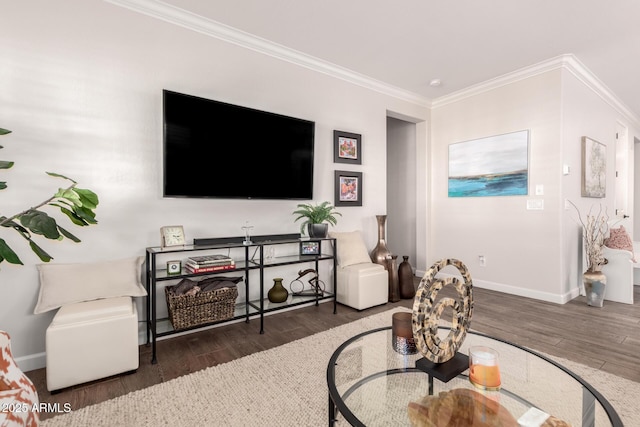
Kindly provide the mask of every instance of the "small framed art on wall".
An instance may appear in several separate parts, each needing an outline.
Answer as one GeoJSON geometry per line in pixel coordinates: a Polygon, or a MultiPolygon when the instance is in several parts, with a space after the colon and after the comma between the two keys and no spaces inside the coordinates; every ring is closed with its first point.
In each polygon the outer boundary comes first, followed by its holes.
{"type": "Polygon", "coordinates": [[[362,164],[362,151],[361,144],[362,136],[358,134],[336,130],[334,130],[334,163],[341,163],[362,164]]]}
{"type": "Polygon", "coordinates": [[[341,171],[335,170],[335,206],[362,206],[362,202],[363,176],[361,172],[341,171]]]}
{"type": "Polygon", "coordinates": [[[603,144],[583,135],[582,140],[582,180],[581,197],[604,198],[606,195],[606,146],[603,144]]]}

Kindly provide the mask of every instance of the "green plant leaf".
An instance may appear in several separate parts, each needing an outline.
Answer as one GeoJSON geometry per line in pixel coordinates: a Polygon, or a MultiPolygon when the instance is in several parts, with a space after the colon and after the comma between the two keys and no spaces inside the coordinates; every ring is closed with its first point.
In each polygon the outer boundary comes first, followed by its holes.
{"type": "Polygon", "coordinates": [[[77,243],[81,242],[81,240],[62,227],[61,228],[58,224],[58,229],[62,235],[77,243]]]}
{"type": "Polygon", "coordinates": [[[79,196],[83,207],[90,209],[94,209],[98,206],[99,202],[98,196],[92,190],[76,188],[75,191],[79,196]]]}
{"type": "Polygon", "coordinates": [[[47,238],[53,240],[57,240],[62,237],[58,231],[57,225],[55,220],[44,212],[35,210],[33,210],[28,212],[20,217],[20,223],[26,228],[35,234],[42,235],[47,238]]]}
{"type": "MultiPolygon", "coordinates": [[[[67,189],[60,188],[53,196],[32,208],[10,217],[12,221],[7,221],[8,216],[0,216],[0,223],[3,228],[12,228],[28,241],[32,251],[44,262],[54,259],[32,239],[32,233],[53,240],[61,240],[65,237],[75,242],[81,242],[78,238],[67,230],[57,224],[55,219],[44,212],[36,210],[42,206],[51,206],[59,208],[75,225],[82,226],[97,224],[94,210],[99,202],[98,196],[93,191],[86,189],[76,189],[76,181],[66,176],[51,172],[45,172],[50,176],[64,179],[73,183],[67,189]]],[[[20,259],[4,240],[0,239],[0,263],[6,260],[8,263],[22,264],[20,259]]],[[[12,168],[15,162],[0,160],[0,169],[7,169],[12,168]]],[[[0,128],[0,135],[6,135],[12,131],[0,128]]],[[[7,182],[0,181],[0,190],[7,188],[7,182]]]]}
{"type": "Polygon", "coordinates": [[[1,217],[0,218],[0,223],[2,223],[2,226],[5,227],[9,228],[13,228],[21,234],[26,238],[28,239],[30,238],[30,234],[27,229],[23,227],[18,223],[14,221],[9,221],[5,223],[2,222],[7,218],[3,216],[1,217]]]}
{"type": "Polygon", "coordinates": [[[65,179],[70,181],[75,184],[76,182],[76,181],[70,178],[60,174],[52,172],[44,172],[47,174],[53,177],[56,177],[65,179]]]}
{"type": "Polygon", "coordinates": [[[54,258],[50,256],[50,255],[34,242],[34,241],[30,240],[30,246],[33,252],[44,262],[48,262],[54,258]]]}
{"type": "Polygon", "coordinates": [[[63,189],[61,187],[55,195],[55,197],[60,198],[62,198],[68,200],[77,206],[81,206],[80,196],[76,193],[74,189],[68,188],[70,189],[63,189]]]}
{"type": "Polygon", "coordinates": [[[75,207],[74,206],[73,211],[77,218],[79,218],[84,221],[87,225],[91,224],[95,224],[98,222],[93,218],[95,218],[95,214],[92,210],[84,208],[85,207],[75,207]]]}
{"type": "Polygon", "coordinates": [[[20,259],[16,253],[12,250],[4,240],[0,238],[0,256],[9,263],[23,265],[22,261],[20,259]]]}
{"type": "Polygon", "coordinates": [[[71,221],[76,225],[80,226],[84,226],[88,225],[83,219],[79,217],[72,211],[68,209],[61,207],[60,208],[60,209],[64,214],[68,216],[71,221]]]}

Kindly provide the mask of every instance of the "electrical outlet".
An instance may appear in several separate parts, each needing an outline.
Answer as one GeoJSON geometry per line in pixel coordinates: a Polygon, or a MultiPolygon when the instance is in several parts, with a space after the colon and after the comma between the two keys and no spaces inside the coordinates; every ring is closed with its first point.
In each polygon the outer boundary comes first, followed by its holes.
{"type": "Polygon", "coordinates": [[[478,258],[479,265],[482,267],[485,267],[486,265],[486,259],[484,255],[479,255],[478,258]]]}

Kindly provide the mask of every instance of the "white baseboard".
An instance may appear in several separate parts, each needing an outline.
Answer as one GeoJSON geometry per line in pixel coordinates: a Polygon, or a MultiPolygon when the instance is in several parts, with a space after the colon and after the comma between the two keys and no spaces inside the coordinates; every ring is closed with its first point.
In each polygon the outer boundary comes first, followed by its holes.
{"type": "Polygon", "coordinates": [[[18,366],[23,372],[27,372],[38,369],[44,368],[46,365],[46,353],[42,352],[43,353],[39,353],[18,357],[15,358],[15,361],[18,366]]]}
{"type": "MultiPolygon", "coordinates": [[[[555,294],[528,289],[505,284],[482,280],[473,279],[474,287],[496,291],[519,296],[550,302],[561,304],[564,304],[580,295],[580,289],[576,287],[563,294],[555,294]]],[[[454,274],[440,272],[439,275],[446,277],[454,277],[454,274]]],[[[416,277],[422,277],[426,271],[416,271],[416,277]]]]}

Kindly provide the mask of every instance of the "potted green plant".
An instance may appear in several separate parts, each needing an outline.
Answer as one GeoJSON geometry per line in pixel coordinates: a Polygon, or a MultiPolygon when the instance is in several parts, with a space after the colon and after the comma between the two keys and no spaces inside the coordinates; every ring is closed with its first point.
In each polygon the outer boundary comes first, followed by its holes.
{"type": "MultiPolygon", "coordinates": [[[[50,176],[67,180],[72,183],[65,188],[61,188],[52,196],[38,204],[13,215],[6,216],[0,213],[0,230],[12,229],[29,242],[30,249],[44,262],[48,262],[53,258],[33,240],[36,235],[53,240],[61,240],[65,237],[75,242],[81,242],[78,238],[59,225],[56,220],[40,209],[47,206],[57,208],[67,216],[72,223],[78,226],[88,226],[97,223],[94,210],[98,204],[98,197],[92,190],[77,188],[77,182],[58,173],[45,172],[50,176]]],[[[13,264],[23,264],[20,258],[4,239],[0,238],[0,264],[4,261],[13,264]]],[[[10,169],[15,162],[0,160],[0,169],[10,169]]],[[[8,135],[11,131],[0,128],[0,135],[8,135]]],[[[0,190],[7,188],[6,182],[0,182],[0,190]]]]}
{"type": "Polygon", "coordinates": [[[336,216],[342,216],[341,213],[337,212],[335,207],[331,205],[327,200],[319,204],[313,205],[308,203],[298,204],[297,207],[298,209],[293,212],[293,215],[298,215],[294,222],[303,219],[300,229],[302,234],[304,235],[306,230],[309,237],[322,238],[327,237],[328,228],[328,224],[337,225],[337,220],[336,216]]]}

